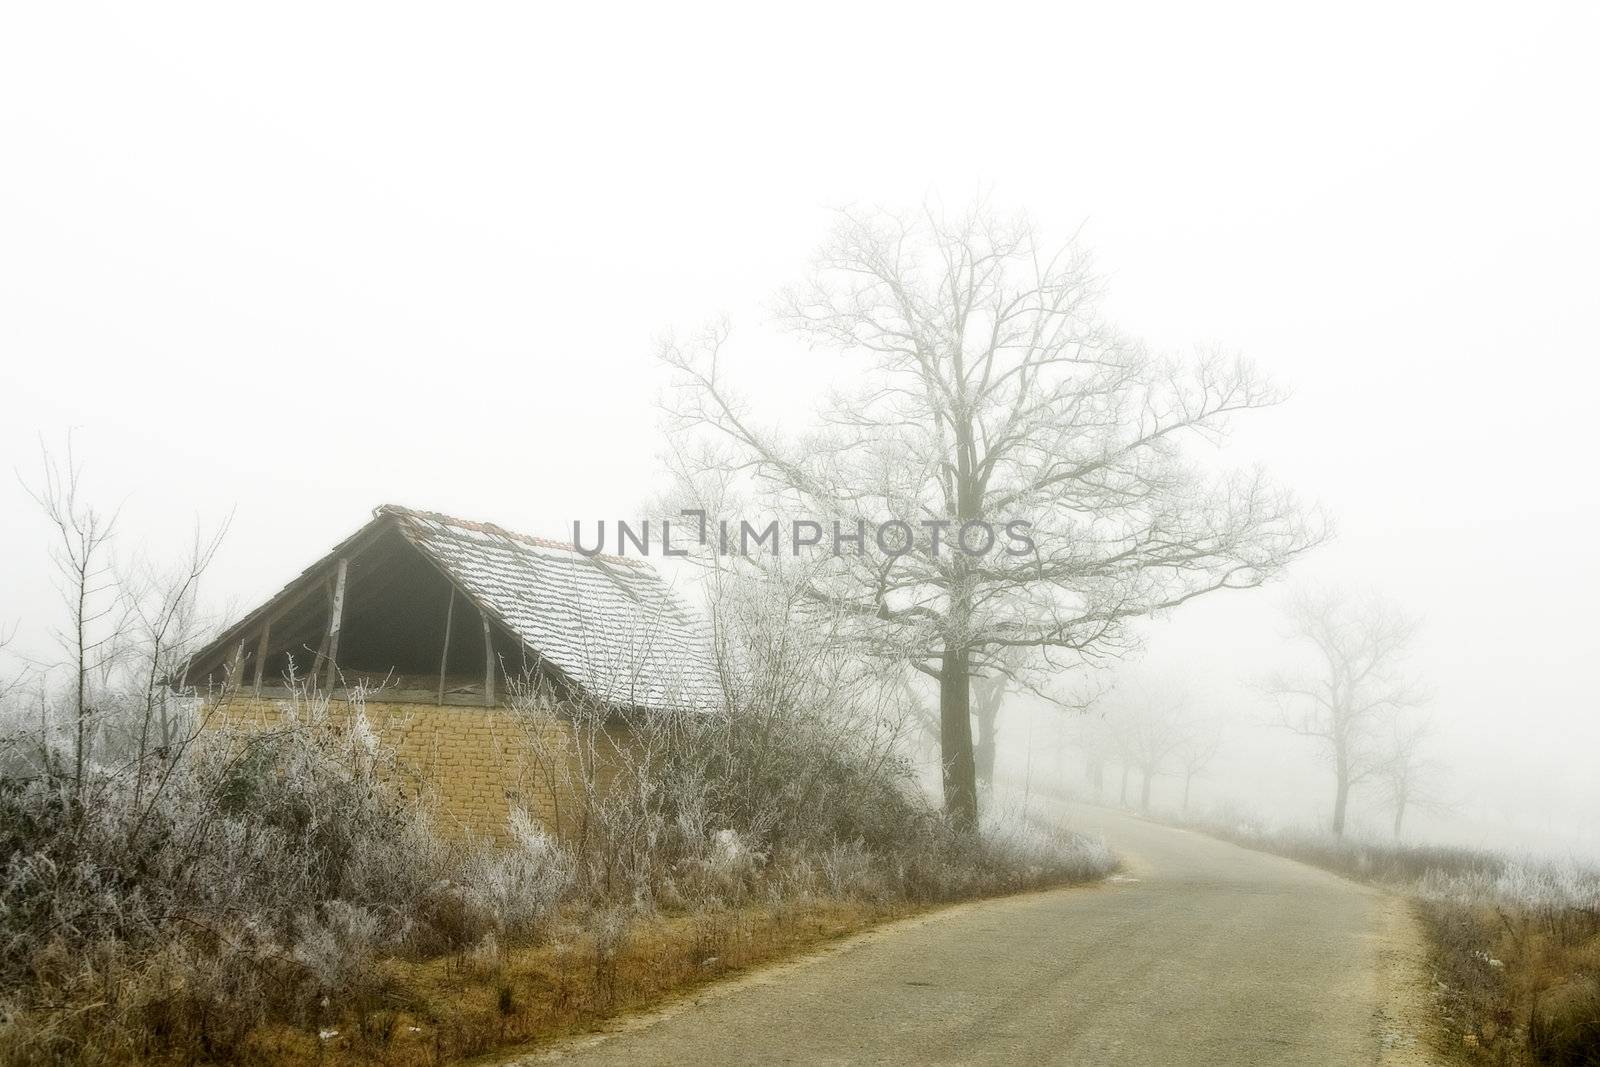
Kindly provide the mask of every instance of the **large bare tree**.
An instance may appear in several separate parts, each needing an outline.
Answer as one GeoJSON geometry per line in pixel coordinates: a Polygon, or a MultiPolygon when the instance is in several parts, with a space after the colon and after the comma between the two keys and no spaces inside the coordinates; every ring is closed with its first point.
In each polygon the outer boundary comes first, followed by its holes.
{"type": "Polygon", "coordinates": [[[664,346],[664,359],[676,371],[679,457],[702,472],[739,470],[775,513],[855,532],[858,523],[904,522],[915,534],[912,550],[893,555],[868,541],[865,552],[839,551],[808,590],[817,601],[853,612],[868,648],[903,657],[938,683],[945,803],[954,820],[971,825],[978,809],[969,701],[973,676],[1015,671],[1003,662],[1008,650],[1025,650],[1032,670],[1126,649],[1137,637],[1129,624],[1215,590],[1257,586],[1322,538],[1324,529],[1259,471],[1237,474],[1206,469],[1184,446],[1219,441],[1233,415],[1278,403],[1281,394],[1246,362],[1213,352],[1185,362],[1159,357],[1104,322],[1097,309],[1100,286],[1076,243],[1047,249],[1026,219],[998,217],[981,206],[960,216],[842,211],[809,279],[783,296],[781,321],[808,342],[864,358],[861,388],[828,403],[818,432],[796,438],[763,425],[725,376],[727,328],[664,346]],[[698,426],[721,444],[691,457],[683,443],[698,426]],[[963,533],[972,549],[999,533],[986,554],[956,550],[963,533]]]}
{"type": "Polygon", "coordinates": [[[1266,686],[1279,700],[1280,724],[1295,733],[1315,740],[1335,771],[1335,790],[1331,826],[1336,836],[1344,833],[1349,793],[1359,783],[1382,770],[1386,759],[1382,746],[1383,728],[1403,709],[1421,704],[1427,697],[1406,669],[1406,658],[1418,632],[1415,622],[1378,596],[1356,597],[1336,590],[1316,593],[1303,592],[1291,598],[1285,609],[1294,637],[1314,649],[1314,664],[1301,672],[1284,672],[1271,677],[1266,686]]]}

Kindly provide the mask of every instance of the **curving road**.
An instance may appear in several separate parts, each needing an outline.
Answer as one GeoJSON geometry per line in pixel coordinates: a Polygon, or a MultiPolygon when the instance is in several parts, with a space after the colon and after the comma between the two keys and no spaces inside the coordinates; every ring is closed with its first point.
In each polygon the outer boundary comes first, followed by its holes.
{"type": "Polygon", "coordinates": [[[1103,886],[1045,892],[962,906],[885,927],[830,950],[717,987],[656,1013],[619,1022],[614,1029],[519,1061],[582,1064],[1030,1064],[1357,1064],[1422,1061],[1421,1047],[1406,1030],[1410,1012],[1395,1007],[1414,995],[1416,944],[1408,913],[1395,898],[1300,864],[1106,810],[1083,807],[1067,816],[1079,828],[1102,831],[1127,862],[1126,874],[1103,886]]]}

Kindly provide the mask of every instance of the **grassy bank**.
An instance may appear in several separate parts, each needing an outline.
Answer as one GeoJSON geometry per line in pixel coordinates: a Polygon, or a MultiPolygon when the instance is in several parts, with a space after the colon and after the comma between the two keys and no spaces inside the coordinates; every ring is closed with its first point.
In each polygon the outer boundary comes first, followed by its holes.
{"type": "Polygon", "coordinates": [[[583,916],[561,924],[543,944],[421,960],[390,959],[381,967],[378,987],[366,999],[327,1014],[314,1029],[283,1024],[260,1027],[237,1051],[239,1061],[267,1064],[385,1064],[403,1067],[448,1063],[498,1050],[512,1050],[589,1030],[616,1015],[655,1004],[724,977],[792,955],[917,910],[915,906],[820,899],[669,915],[614,917],[608,923],[583,916]]]}

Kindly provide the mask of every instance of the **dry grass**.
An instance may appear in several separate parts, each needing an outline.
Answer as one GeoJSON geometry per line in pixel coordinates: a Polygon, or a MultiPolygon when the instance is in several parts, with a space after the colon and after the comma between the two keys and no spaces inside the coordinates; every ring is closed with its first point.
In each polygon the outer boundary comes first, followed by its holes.
{"type": "Polygon", "coordinates": [[[619,929],[583,916],[564,921],[547,944],[507,950],[491,957],[473,953],[418,962],[390,961],[383,966],[384,994],[322,1021],[317,1033],[288,1025],[262,1028],[239,1049],[237,1062],[266,1065],[434,1065],[454,1062],[497,1050],[508,1051],[591,1030],[608,1018],[659,1003],[713,981],[859,931],[878,922],[920,911],[920,907],[811,899],[768,906],[632,919],[619,929]]]}
{"type": "Polygon", "coordinates": [[[1424,898],[1421,910],[1431,938],[1441,1008],[1452,1051],[1472,1063],[1505,1064],[1600,1065],[1600,918],[1588,911],[1549,912],[1505,902],[1424,898]]]}

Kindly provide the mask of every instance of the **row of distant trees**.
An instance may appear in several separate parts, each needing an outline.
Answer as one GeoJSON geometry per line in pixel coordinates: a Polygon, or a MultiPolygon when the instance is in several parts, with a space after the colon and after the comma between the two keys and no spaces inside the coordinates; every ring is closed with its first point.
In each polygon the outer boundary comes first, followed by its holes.
{"type": "Polygon", "coordinates": [[[1109,765],[1119,768],[1118,802],[1127,806],[1131,775],[1138,774],[1139,809],[1149,810],[1153,781],[1159,775],[1174,771],[1182,780],[1182,810],[1188,811],[1193,781],[1216,759],[1223,741],[1223,726],[1219,716],[1195,709],[1188,694],[1136,682],[1112,695],[1111,707],[1089,717],[1079,733],[1089,761],[1089,777],[1098,797],[1104,790],[1104,776],[1109,765]]]}
{"type": "MultiPolygon", "coordinates": [[[[1376,791],[1378,803],[1391,815],[1393,835],[1400,836],[1409,812],[1443,806],[1435,787],[1440,767],[1431,753],[1432,720],[1422,712],[1429,695],[1406,666],[1417,632],[1417,623],[1377,595],[1303,591],[1288,598],[1284,608],[1292,639],[1310,653],[1301,670],[1276,672],[1259,685],[1275,702],[1275,717],[1267,724],[1308,740],[1333,773],[1330,830],[1343,835],[1351,796],[1358,787],[1376,791]]],[[[1222,750],[1226,734],[1223,717],[1202,705],[1181,682],[1124,671],[1110,690],[1093,701],[1073,732],[1086,760],[1086,774],[1097,799],[1105,797],[1107,771],[1117,772],[1116,801],[1130,807],[1130,786],[1137,786],[1137,807],[1149,810],[1154,779],[1169,774],[1181,780],[1182,811],[1189,809],[1194,780],[1211,766],[1222,750]]],[[[1004,676],[996,674],[975,687],[974,721],[979,741],[980,782],[992,778],[1000,708],[1007,690],[1004,676]]]]}

